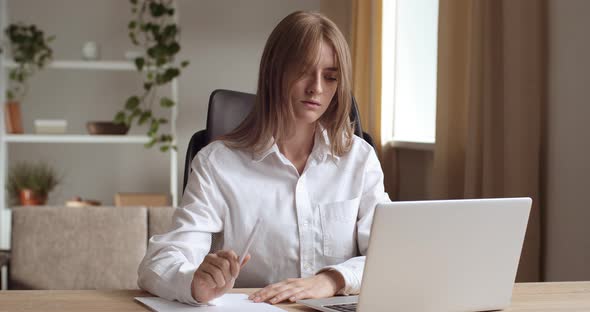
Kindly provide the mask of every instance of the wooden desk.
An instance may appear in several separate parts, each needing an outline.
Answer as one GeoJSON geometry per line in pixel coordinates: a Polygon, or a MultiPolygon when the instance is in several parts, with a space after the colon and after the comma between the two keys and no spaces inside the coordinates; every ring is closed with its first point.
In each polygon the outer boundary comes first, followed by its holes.
{"type": "MultiPolygon", "coordinates": [[[[33,311],[61,311],[65,312],[74,311],[147,311],[149,310],[132,298],[140,296],[150,296],[150,294],[138,290],[88,291],[0,291],[0,311],[20,311],[24,312],[33,311]]],[[[517,284],[514,289],[512,306],[504,311],[554,312],[565,311],[590,311],[590,282],[570,282],[566,283],[537,283],[517,284]]],[[[281,304],[277,305],[287,311],[314,311],[296,304],[281,304]]],[[[251,293],[255,289],[235,289],[234,292],[245,293],[251,293]]]]}

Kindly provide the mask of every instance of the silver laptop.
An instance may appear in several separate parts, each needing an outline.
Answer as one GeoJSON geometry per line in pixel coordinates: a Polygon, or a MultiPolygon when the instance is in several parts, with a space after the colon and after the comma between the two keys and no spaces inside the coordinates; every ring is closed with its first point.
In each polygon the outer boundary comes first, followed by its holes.
{"type": "Polygon", "coordinates": [[[304,300],[297,302],[321,311],[355,311],[364,312],[395,311],[478,311],[503,309],[509,306],[532,201],[530,198],[491,199],[397,202],[381,204],[376,207],[360,295],[354,296],[304,300]]]}

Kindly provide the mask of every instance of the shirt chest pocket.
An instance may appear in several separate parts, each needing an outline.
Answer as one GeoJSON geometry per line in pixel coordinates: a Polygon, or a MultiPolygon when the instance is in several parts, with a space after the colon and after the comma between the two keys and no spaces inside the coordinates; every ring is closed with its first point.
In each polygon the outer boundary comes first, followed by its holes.
{"type": "Polygon", "coordinates": [[[319,207],[321,221],[323,240],[323,249],[324,255],[330,257],[344,258],[348,259],[357,255],[357,242],[356,223],[360,201],[360,197],[349,200],[320,204],[319,207]]]}

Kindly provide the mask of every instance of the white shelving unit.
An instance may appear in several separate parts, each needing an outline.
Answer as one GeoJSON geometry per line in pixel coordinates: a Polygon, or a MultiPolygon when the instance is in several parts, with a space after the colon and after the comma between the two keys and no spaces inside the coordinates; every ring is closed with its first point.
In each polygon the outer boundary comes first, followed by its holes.
{"type": "Polygon", "coordinates": [[[124,143],[131,144],[135,143],[144,144],[149,142],[150,138],[147,136],[135,136],[127,135],[123,136],[117,135],[102,135],[98,136],[92,135],[51,135],[29,134],[19,134],[21,135],[8,134],[3,137],[4,141],[8,143],[10,142],[19,143],[124,143]]]}
{"type": "MultiPolygon", "coordinates": [[[[54,61],[49,64],[48,68],[61,69],[67,69],[90,70],[120,71],[135,71],[136,69],[134,64],[130,62],[124,61],[70,61],[63,60],[59,61],[54,61]]],[[[17,66],[15,62],[11,60],[5,60],[4,66],[7,68],[14,68],[17,66]]]]}
{"type": "MultiPolygon", "coordinates": [[[[7,134],[5,125],[4,108],[7,78],[7,69],[14,68],[16,64],[2,55],[0,59],[0,102],[3,106],[0,110],[0,249],[10,249],[10,222],[11,218],[10,207],[7,206],[6,179],[8,168],[8,148],[14,144],[101,144],[110,143],[123,144],[137,144],[139,149],[150,140],[148,136],[118,135],[100,135],[74,134],[52,135],[24,134],[7,134]]],[[[92,61],[70,60],[55,60],[49,64],[45,70],[77,70],[100,71],[136,71],[135,65],[129,61],[92,61]]],[[[170,159],[170,192],[173,206],[178,204],[178,169],[177,152],[172,149],[168,152],[170,159]]],[[[178,91],[178,80],[174,79],[171,83],[171,99],[178,104],[172,107],[170,117],[171,133],[176,139],[176,121],[178,113],[179,100],[178,91]]],[[[0,40],[4,40],[4,29],[9,23],[7,11],[7,0],[0,0],[0,40]]],[[[154,147],[153,153],[160,152],[154,147]]],[[[131,95],[135,90],[130,90],[131,95]]],[[[177,144],[175,140],[172,144],[177,144]]]]}

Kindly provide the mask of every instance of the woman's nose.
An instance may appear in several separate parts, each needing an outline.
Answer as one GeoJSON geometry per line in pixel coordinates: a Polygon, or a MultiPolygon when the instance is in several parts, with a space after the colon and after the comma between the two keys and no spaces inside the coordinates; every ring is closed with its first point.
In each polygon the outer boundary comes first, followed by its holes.
{"type": "Polygon", "coordinates": [[[307,90],[309,94],[321,94],[323,91],[323,89],[321,77],[317,76],[312,79],[311,80],[308,86],[307,90]]]}

